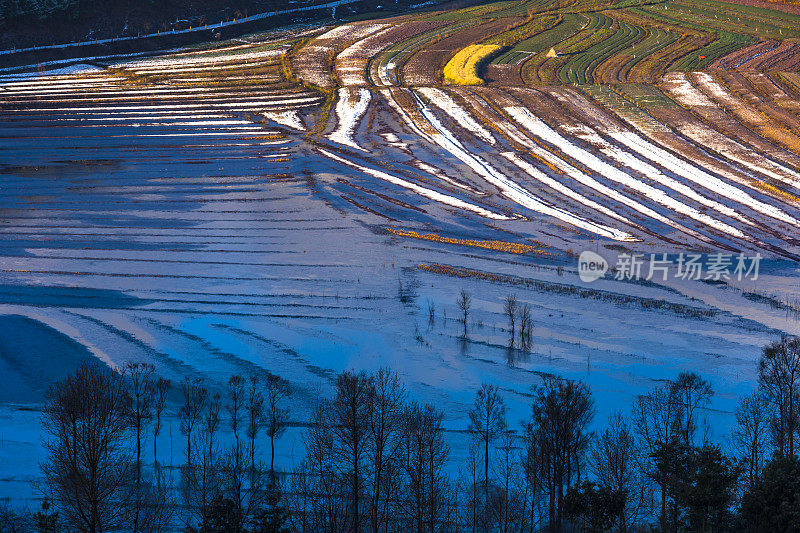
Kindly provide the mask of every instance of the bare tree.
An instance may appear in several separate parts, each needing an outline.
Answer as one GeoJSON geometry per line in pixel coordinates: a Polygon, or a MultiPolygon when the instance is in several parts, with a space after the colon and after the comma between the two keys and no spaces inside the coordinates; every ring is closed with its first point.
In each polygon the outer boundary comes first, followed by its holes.
{"type": "Polygon", "coordinates": [[[308,476],[308,482],[314,496],[311,512],[313,528],[328,532],[351,532],[360,530],[362,482],[361,476],[364,465],[367,446],[367,432],[366,428],[373,391],[370,378],[364,373],[346,372],[337,377],[334,399],[320,401],[314,410],[306,440],[308,476]]]}
{"type": "Polygon", "coordinates": [[[710,383],[693,372],[681,372],[675,381],[671,383],[671,391],[679,409],[683,442],[688,445],[694,445],[694,437],[697,425],[696,418],[696,410],[708,405],[713,395],[713,390],[710,383]]]}
{"type": "Polygon", "coordinates": [[[162,428],[162,417],[165,410],[168,397],[171,386],[170,380],[159,377],[155,383],[155,387],[153,405],[154,418],[153,425],[153,444],[154,460],[157,464],[157,440],[162,428]]]}
{"type": "MultiPolygon", "coordinates": [[[[309,465],[309,460],[305,458],[288,477],[286,496],[287,507],[291,510],[288,519],[292,531],[299,533],[309,533],[315,525],[314,516],[315,503],[319,502],[321,498],[316,497],[312,480],[312,469],[309,465]]],[[[325,530],[321,527],[313,530],[318,531],[325,530]]],[[[306,446],[310,442],[306,440],[306,446]]]]}
{"type": "Polygon", "coordinates": [[[126,380],[126,392],[130,399],[130,407],[129,411],[130,423],[135,432],[135,439],[136,459],[135,466],[134,491],[132,498],[132,527],[135,532],[140,532],[140,520],[143,508],[145,495],[142,490],[142,475],[141,448],[144,430],[152,418],[152,406],[154,399],[154,384],[153,375],[156,368],[151,364],[130,362],[123,365],[122,373],[126,380]]]}
{"type": "Polygon", "coordinates": [[[183,403],[179,409],[180,429],[187,439],[186,454],[187,465],[191,465],[192,455],[192,434],[196,424],[200,421],[207,399],[207,389],[203,387],[203,379],[186,377],[180,382],[180,389],[183,399],[183,403]]]}
{"type": "Polygon", "coordinates": [[[367,422],[368,439],[367,464],[369,478],[367,482],[369,500],[367,509],[370,531],[374,533],[385,530],[392,511],[389,507],[393,496],[397,491],[399,482],[399,452],[403,439],[406,393],[397,375],[387,369],[381,369],[373,378],[374,393],[369,411],[370,418],[367,422]]]}
{"type": "Polygon", "coordinates": [[[288,422],[289,411],[285,406],[285,402],[292,391],[287,381],[275,375],[269,374],[265,382],[266,402],[266,425],[265,429],[270,441],[270,475],[273,480],[276,473],[274,467],[275,455],[275,441],[281,437],[285,430],[288,422]]]}
{"type": "MultiPolygon", "coordinates": [[[[4,533],[28,533],[33,530],[31,520],[21,512],[19,512],[10,506],[8,498],[2,498],[0,501],[0,530],[4,533]]],[[[42,533],[49,533],[55,529],[55,522],[48,532],[48,530],[36,523],[36,531],[46,530],[42,533]]],[[[43,504],[49,506],[49,504],[45,498],[43,504]]]]}
{"type": "Polygon", "coordinates": [[[350,531],[349,513],[351,508],[350,496],[347,489],[349,481],[339,461],[338,444],[332,430],[330,406],[328,401],[320,401],[314,409],[309,429],[305,437],[307,458],[298,468],[298,474],[295,478],[295,490],[301,489],[312,497],[301,500],[306,511],[303,517],[303,526],[312,531],[321,531],[333,533],[344,533],[350,531]]]}
{"type": "Polygon", "coordinates": [[[759,364],[759,385],[774,408],[777,416],[774,422],[775,439],[778,444],[779,452],[785,456],[793,457],[795,453],[795,441],[798,430],[798,406],[800,402],[800,337],[792,337],[784,336],[779,340],[764,347],[759,364]]]}
{"type": "Polygon", "coordinates": [[[488,484],[490,445],[506,430],[505,405],[496,386],[484,383],[476,394],[473,407],[469,413],[470,424],[468,430],[474,439],[480,443],[483,449],[484,467],[484,492],[488,496],[488,484]]]}
{"type": "Polygon", "coordinates": [[[660,492],[661,508],[659,518],[663,531],[667,526],[667,509],[668,487],[666,481],[659,474],[654,458],[661,447],[682,438],[682,421],[681,408],[670,383],[665,385],[637,398],[633,406],[632,425],[643,449],[641,469],[657,484],[660,492]]]}
{"type": "Polygon", "coordinates": [[[539,433],[526,425],[523,437],[523,449],[520,455],[520,460],[522,468],[523,501],[521,505],[522,513],[520,532],[527,530],[532,533],[539,528],[541,513],[542,494],[548,490],[541,473],[545,471],[543,465],[543,458],[539,433]]]}
{"type": "Polygon", "coordinates": [[[516,492],[517,484],[515,478],[520,469],[517,463],[519,447],[516,436],[513,431],[505,430],[500,437],[498,446],[499,458],[496,465],[496,473],[499,480],[499,490],[494,498],[495,512],[499,533],[509,533],[514,527],[519,518],[520,502],[516,492]]]}
{"type": "Polygon", "coordinates": [[[558,531],[562,529],[562,503],[566,488],[580,480],[582,463],[591,438],[588,427],[594,416],[594,404],[589,389],[582,382],[556,377],[546,376],[541,385],[533,388],[533,398],[531,418],[526,426],[527,440],[537,440],[540,463],[540,474],[547,484],[549,504],[549,528],[558,531]]]}
{"type": "Polygon", "coordinates": [[[213,395],[203,418],[201,428],[203,432],[204,440],[204,453],[208,456],[206,459],[209,465],[209,468],[213,470],[213,461],[216,454],[217,456],[217,441],[216,437],[218,432],[221,420],[220,414],[222,402],[221,396],[218,392],[213,395]]]}
{"type": "Polygon", "coordinates": [[[427,302],[428,322],[431,327],[435,322],[436,306],[434,301],[429,299],[427,302]]]}
{"type": "Polygon", "coordinates": [[[444,439],[442,423],[443,414],[430,405],[421,406],[414,402],[409,407],[406,415],[404,436],[402,440],[401,464],[406,481],[401,491],[401,504],[399,508],[409,521],[410,530],[422,533],[434,533],[442,531],[449,521],[454,505],[450,481],[446,471],[449,449],[444,439]]]}
{"type": "Polygon", "coordinates": [[[768,401],[761,392],[755,392],[740,399],[735,413],[737,424],[732,433],[732,438],[735,450],[742,461],[745,468],[745,481],[747,488],[753,487],[754,483],[760,476],[768,455],[770,422],[770,407],[768,401]]]}
{"type": "Polygon", "coordinates": [[[255,455],[256,439],[264,424],[265,419],[264,408],[264,397],[260,389],[260,383],[257,375],[250,375],[249,384],[246,394],[246,401],[245,408],[247,420],[246,434],[249,440],[249,448],[248,450],[250,461],[251,470],[255,471],[255,455]]]}
{"type": "Polygon", "coordinates": [[[207,407],[203,409],[195,437],[196,443],[192,457],[183,470],[183,492],[184,504],[187,514],[185,521],[187,526],[191,526],[195,523],[203,524],[210,511],[211,505],[215,496],[221,492],[221,485],[219,469],[215,462],[219,455],[218,436],[221,420],[222,399],[219,393],[215,393],[207,403],[207,407]]]}
{"type": "Polygon", "coordinates": [[[264,506],[269,495],[268,486],[269,480],[263,469],[257,467],[251,470],[249,466],[234,446],[221,456],[217,462],[217,469],[219,473],[219,482],[217,498],[231,502],[231,511],[228,518],[231,522],[225,530],[234,533],[247,531],[247,525],[252,522],[258,510],[264,506]]]}
{"type": "Polygon", "coordinates": [[[466,290],[461,290],[457,303],[458,307],[462,314],[463,332],[465,338],[467,335],[468,317],[472,302],[470,294],[466,290]]]}
{"type": "Polygon", "coordinates": [[[44,478],[44,489],[72,531],[96,533],[115,530],[130,523],[126,512],[130,483],[135,473],[134,457],[131,451],[130,399],[126,393],[123,379],[119,374],[98,363],[82,363],[74,374],[55,384],[48,392],[42,414],[42,424],[45,437],[43,443],[47,456],[41,467],[44,478]]]}
{"type": "Polygon", "coordinates": [[[333,449],[345,476],[350,481],[349,506],[352,531],[357,532],[361,530],[363,475],[366,454],[369,444],[368,422],[371,417],[370,411],[375,393],[374,380],[365,373],[344,372],[337,379],[335,396],[328,406],[329,417],[327,423],[333,438],[333,449]]]}
{"type": "Polygon", "coordinates": [[[647,481],[641,468],[642,460],[639,447],[629,421],[617,412],[610,416],[608,424],[594,440],[590,453],[590,462],[592,471],[596,480],[599,485],[625,497],[624,505],[618,519],[617,530],[624,533],[637,526],[648,508],[648,498],[647,481]]]}
{"type": "Polygon", "coordinates": [[[229,378],[228,385],[228,399],[229,403],[226,404],[226,410],[228,411],[230,428],[234,437],[235,442],[234,453],[234,458],[237,462],[241,461],[241,456],[240,429],[243,422],[245,395],[245,379],[241,376],[235,375],[229,378]]]}
{"type": "Polygon", "coordinates": [[[173,521],[176,509],[174,498],[174,488],[170,477],[164,474],[160,469],[156,468],[151,476],[146,476],[142,481],[142,485],[139,489],[137,502],[146,512],[142,512],[135,530],[141,533],[165,533],[174,531],[173,521]]]}
{"type": "Polygon", "coordinates": [[[526,350],[530,348],[531,342],[531,336],[533,325],[531,312],[528,304],[524,304],[520,309],[519,313],[520,331],[520,343],[523,349],[526,350]]]}
{"type": "Polygon", "coordinates": [[[468,451],[466,461],[466,471],[461,474],[462,479],[461,483],[467,508],[464,522],[468,524],[472,533],[477,533],[479,525],[485,524],[486,520],[483,503],[480,496],[484,491],[480,490],[482,483],[480,472],[480,466],[479,451],[480,443],[472,437],[469,442],[468,451]]]}
{"type": "Polygon", "coordinates": [[[504,312],[509,319],[511,344],[513,345],[516,334],[515,329],[515,323],[518,310],[518,304],[516,294],[511,294],[504,299],[504,312]]]}
{"type": "Polygon", "coordinates": [[[123,365],[122,373],[127,379],[127,393],[130,398],[130,409],[129,413],[131,426],[134,428],[136,445],[136,465],[137,475],[141,476],[141,446],[143,438],[143,431],[152,418],[152,405],[154,401],[154,386],[153,376],[155,368],[152,364],[129,362],[123,365]]]}

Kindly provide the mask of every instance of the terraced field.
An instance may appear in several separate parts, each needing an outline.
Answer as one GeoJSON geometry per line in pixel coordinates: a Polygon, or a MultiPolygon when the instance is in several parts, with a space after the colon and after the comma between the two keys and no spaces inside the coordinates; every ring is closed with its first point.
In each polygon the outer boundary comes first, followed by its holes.
{"type": "MultiPolygon", "coordinates": [[[[296,387],[294,417],[304,422],[311,404],[341,369],[393,366],[414,394],[452,413],[464,413],[477,384],[489,379],[507,392],[514,420],[524,417],[524,397],[544,372],[583,378],[594,389],[601,419],[653,384],[690,367],[715,384],[715,430],[724,435],[731,423],[734,399],[753,386],[759,348],[781,333],[800,334],[798,274],[800,255],[800,76],[799,17],[788,13],[707,0],[659,2],[535,1],[487,3],[460,10],[407,13],[390,19],[305,25],[197,47],[124,57],[97,57],[0,71],[0,285],[0,325],[12,338],[21,327],[62,341],[64,358],[36,345],[30,354],[0,347],[0,417],[39,404],[46,381],[84,356],[117,364],[130,359],[152,361],[164,377],[199,375],[220,383],[232,372],[264,369],[287,378],[296,387]],[[678,277],[581,281],[576,270],[577,253],[593,250],[615,266],[621,253],[762,257],[758,279],[678,277]],[[473,45],[502,48],[468,85],[444,83],[443,70],[455,55],[473,45]],[[534,343],[524,350],[510,344],[501,299],[513,292],[534,310],[534,343]],[[463,287],[474,295],[468,337],[458,323],[455,296],[463,287]]],[[[33,452],[3,477],[0,494],[23,498],[38,456],[33,452]]],[[[37,443],[33,431],[0,440],[0,463],[37,443]]],[[[464,430],[465,419],[448,419],[449,428],[464,430]]],[[[291,463],[290,443],[282,459],[291,463]]]]}

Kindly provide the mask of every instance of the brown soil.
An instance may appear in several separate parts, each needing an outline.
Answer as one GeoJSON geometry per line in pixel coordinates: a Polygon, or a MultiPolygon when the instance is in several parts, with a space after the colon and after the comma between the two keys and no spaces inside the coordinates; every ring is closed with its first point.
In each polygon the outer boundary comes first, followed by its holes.
{"type": "Polygon", "coordinates": [[[800,15],[800,5],[760,0],[721,0],[729,3],[761,8],[771,9],[787,13],[800,15]]]}
{"type": "Polygon", "coordinates": [[[482,41],[494,35],[503,31],[515,21],[511,18],[501,18],[458,31],[454,34],[435,42],[427,43],[423,49],[415,53],[405,64],[402,71],[402,79],[406,84],[415,86],[436,85],[441,83],[441,72],[447,61],[461,49],[472,44],[482,41]]]}
{"type": "Polygon", "coordinates": [[[713,62],[709,68],[730,71],[734,70],[745,71],[793,71],[800,70],[800,42],[793,40],[766,40],[733,52],[713,62]]]}
{"type": "MultiPolygon", "coordinates": [[[[783,128],[789,132],[800,132],[800,118],[791,112],[784,109],[775,102],[769,92],[763,92],[759,93],[757,87],[760,87],[762,91],[769,88],[762,83],[758,85],[753,84],[750,79],[738,73],[726,73],[718,73],[718,78],[722,79],[729,88],[740,98],[768,118],[774,127],[783,128]]],[[[789,147],[796,151],[800,146],[795,144],[789,147]]],[[[796,142],[800,141],[795,135],[796,142]]]]}
{"type": "Polygon", "coordinates": [[[523,86],[525,84],[521,76],[520,65],[511,63],[507,64],[491,64],[487,66],[484,73],[487,83],[499,86],[523,86]]]}

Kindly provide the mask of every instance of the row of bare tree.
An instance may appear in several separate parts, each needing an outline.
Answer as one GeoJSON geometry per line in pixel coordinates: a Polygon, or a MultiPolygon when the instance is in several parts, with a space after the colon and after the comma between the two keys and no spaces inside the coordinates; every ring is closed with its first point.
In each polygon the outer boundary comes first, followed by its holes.
{"type": "MultiPolygon", "coordinates": [[[[509,322],[509,346],[514,348],[519,338],[519,347],[525,350],[530,349],[532,343],[533,323],[533,315],[529,304],[520,302],[516,295],[512,293],[503,300],[503,311],[509,322]]],[[[463,336],[467,338],[468,332],[469,313],[472,307],[472,298],[469,292],[462,289],[456,302],[459,312],[459,320],[463,327],[463,336]]],[[[435,310],[433,303],[428,301],[429,322],[433,323],[435,310]]]]}
{"type": "Polygon", "coordinates": [[[289,415],[284,402],[291,391],[287,383],[276,376],[232,376],[222,391],[210,393],[202,378],[184,378],[173,392],[171,382],[155,375],[153,364],[126,363],[118,373],[99,363],[88,363],[51,388],[41,416],[48,459],[41,464],[44,481],[41,487],[47,503],[47,512],[37,515],[38,522],[64,525],[66,530],[98,533],[106,531],[158,532],[175,530],[179,522],[186,529],[206,530],[210,522],[222,520],[230,532],[256,530],[260,523],[279,512],[274,458],[275,442],[285,430],[289,415]],[[158,441],[168,416],[176,417],[185,440],[185,462],[176,468],[158,463],[158,441]],[[263,434],[270,440],[270,468],[257,462],[257,444],[263,434]],[[143,447],[149,433],[152,437],[153,451],[152,462],[145,461],[143,447]],[[170,396],[177,396],[180,400],[170,402],[170,396]]]}
{"type": "Polygon", "coordinates": [[[287,426],[289,385],[278,377],[234,376],[213,394],[201,379],[187,377],[174,389],[147,364],[127,364],[118,373],[99,363],[86,364],[52,388],[41,415],[47,459],[42,463],[44,506],[27,520],[13,520],[11,511],[0,512],[0,531],[139,531],[384,533],[409,530],[423,532],[645,531],[788,531],[800,511],[800,464],[794,455],[800,432],[800,340],[788,336],[765,347],[759,365],[759,389],[740,401],[727,455],[714,443],[706,417],[713,395],[711,384],[693,372],[685,372],[636,399],[629,414],[617,412],[592,432],[595,410],[591,391],[582,382],[546,375],[527,397],[530,415],[518,426],[508,424],[505,398],[498,387],[484,383],[477,392],[465,426],[445,429],[445,414],[436,407],[412,400],[396,374],[386,368],[373,374],[347,371],[337,377],[331,398],[318,400],[304,434],[302,460],[287,471],[275,471],[275,445],[287,426]],[[158,440],[169,417],[177,418],[185,439],[185,459],[176,467],[158,464],[158,440]],[[262,463],[258,445],[264,437],[270,441],[269,461],[262,463]],[[152,437],[153,457],[148,462],[143,444],[152,437]]]}

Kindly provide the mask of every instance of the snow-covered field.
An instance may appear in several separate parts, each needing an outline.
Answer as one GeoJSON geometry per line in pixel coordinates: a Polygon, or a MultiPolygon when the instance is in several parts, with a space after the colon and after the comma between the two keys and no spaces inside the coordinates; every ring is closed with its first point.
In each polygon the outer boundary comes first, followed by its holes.
{"type": "MultiPolygon", "coordinates": [[[[467,408],[482,381],[501,386],[514,424],[527,415],[529,390],[547,372],[585,380],[594,391],[599,422],[657,384],[689,368],[711,381],[717,391],[709,416],[718,441],[728,434],[737,397],[753,389],[760,347],[784,333],[800,334],[797,310],[800,202],[795,155],[777,147],[761,151],[746,134],[728,134],[684,111],[668,126],[651,117],[641,119],[598,104],[578,88],[553,92],[497,88],[410,87],[376,62],[385,25],[358,23],[322,31],[289,59],[282,56],[290,47],[221,43],[219,51],[175,51],[154,57],[112,58],[38,74],[13,71],[0,79],[0,411],[0,496],[29,499],[41,454],[37,413],[47,386],[89,357],[117,366],[128,360],[152,362],[163,377],[203,376],[216,389],[232,374],[268,371],[288,379],[294,388],[292,420],[305,422],[314,398],[328,393],[338,371],[390,367],[399,372],[413,396],[445,410],[448,429],[465,430],[467,408]],[[757,280],[614,280],[612,274],[589,284],[577,277],[577,255],[587,249],[603,255],[613,267],[621,253],[740,253],[764,256],[757,280]],[[533,344],[528,350],[510,346],[502,299],[513,292],[533,310],[533,344]],[[466,339],[457,318],[456,296],[463,289],[472,293],[473,305],[466,339]],[[302,80],[332,89],[320,92],[284,77],[286,65],[299,68],[302,80]]],[[[683,74],[670,74],[662,88],[678,103],[697,112],[724,112],[683,74]]],[[[289,468],[299,457],[301,431],[292,429],[279,445],[279,462],[289,468]]],[[[162,463],[179,462],[182,442],[174,419],[164,438],[162,463]]],[[[463,456],[463,438],[455,432],[451,446],[455,458],[463,456]]]]}

